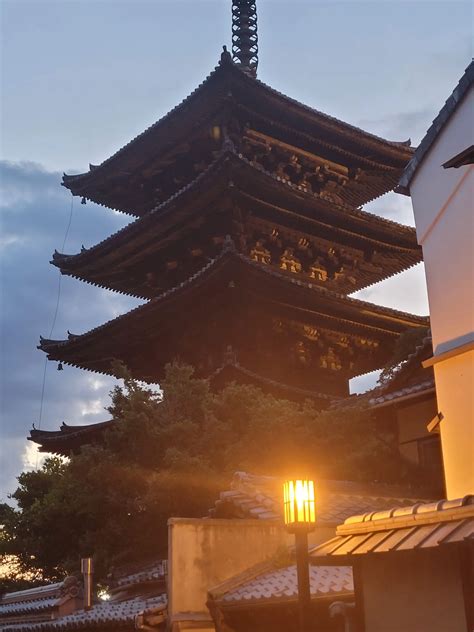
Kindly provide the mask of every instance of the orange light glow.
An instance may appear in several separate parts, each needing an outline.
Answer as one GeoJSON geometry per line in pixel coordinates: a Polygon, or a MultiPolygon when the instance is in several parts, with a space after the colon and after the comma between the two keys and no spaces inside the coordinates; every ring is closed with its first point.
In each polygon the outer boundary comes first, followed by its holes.
{"type": "Polygon", "coordinates": [[[309,530],[313,528],[316,521],[315,508],[315,499],[314,484],[312,480],[304,479],[299,479],[295,480],[290,480],[285,482],[283,487],[284,503],[284,515],[285,525],[290,529],[294,528],[305,527],[309,530]]]}

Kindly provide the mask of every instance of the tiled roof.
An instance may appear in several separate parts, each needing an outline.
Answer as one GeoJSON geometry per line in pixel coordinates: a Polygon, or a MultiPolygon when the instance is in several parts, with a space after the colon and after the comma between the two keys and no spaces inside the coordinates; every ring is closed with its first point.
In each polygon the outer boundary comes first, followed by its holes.
{"type": "Polygon", "coordinates": [[[406,507],[368,513],[351,517],[338,527],[336,537],[314,548],[310,555],[315,564],[326,559],[340,559],[341,563],[350,563],[351,556],[372,553],[383,553],[430,548],[468,541],[474,542],[474,494],[463,498],[427,503],[419,503],[406,507]]]}
{"type": "Polygon", "coordinates": [[[39,451],[59,454],[65,456],[69,456],[71,452],[77,451],[82,445],[97,441],[100,442],[103,438],[105,431],[113,427],[115,421],[114,419],[87,425],[73,426],[67,424],[63,422],[59,430],[51,431],[41,430],[34,427],[30,432],[30,436],[27,439],[39,445],[39,451]]]}
{"type": "Polygon", "coordinates": [[[20,600],[24,601],[34,599],[41,599],[50,594],[59,594],[60,589],[64,582],[57,582],[24,590],[11,592],[4,594],[0,599],[0,605],[5,601],[13,601],[20,600]]]}
{"type": "MultiPolygon", "coordinates": [[[[40,337],[39,349],[47,353],[49,359],[103,374],[113,374],[112,358],[120,360],[128,366],[136,378],[150,383],[159,381],[166,364],[178,354],[184,361],[189,350],[180,346],[181,342],[178,332],[190,320],[198,332],[208,325],[207,313],[204,315],[207,295],[219,302],[219,314],[230,310],[231,301],[215,291],[219,280],[229,284],[238,274],[241,279],[237,292],[246,297],[252,295],[252,308],[260,304],[274,306],[278,300],[286,310],[291,309],[298,319],[310,319],[311,309],[314,317],[326,322],[333,331],[338,331],[341,325],[371,333],[381,340],[387,340],[387,345],[380,344],[376,354],[360,354],[360,364],[356,355],[349,375],[353,377],[364,371],[379,368],[387,361],[391,345],[399,335],[409,327],[416,328],[428,326],[428,318],[361,301],[302,280],[286,276],[237,252],[231,239],[226,239],[221,253],[197,272],[178,285],[149,301],[81,335],[70,334],[67,340],[51,340],[40,337]],[[148,366],[143,357],[143,347],[139,341],[152,329],[155,343],[160,350],[159,363],[155,356],[148,366]],[[173,328],[176,310],[183,316],[180,328],[173,328]],[[200,301],[192,300],[192,296],[199,293],[200,301]],[[128,344],[117,344],[117,339],[126,340],[128,344]]],[[[210,367],[203,365],[197,377],[209,377],[210,367]]],[[[243,301],[234,301],[236,309],[243,309],[243,301]]]]}
{"type": "Polygon", "coordinates": [[[311,292],[340,302],[371,313],[392,319],[400,319],[406,321],[406,325],[419,326],[427,326],[430,317],[422,316],[372,303],[330,290],[307,281],[288,277],[278,271],[272,270],[267,267],[261,267],[258,262],[245,255],[238,252],[232,239],[228,238],[225,242],[222,250],[219,255],[212,259],[197,272],[178,285],[164,292],[150,301],[131,310],[92,329],[85,334],[80,335],[69,333],[66,340],[57,340],[47,339],[40,336],[40,344],[38,348],[47,352],[51,347],[68,344],[93,333],[104,329],[112,323],[122,321],[131,315],[149,310],[151,305],[155,305],[193,284],[196,280],[200,280],[208,271],[218,267],[218,264],[231,257],[236,259],[266,275],[279,279],[285,284],[303,287],[311,292]]]}
{"type": "MultiPolygon", "coordinates": [[[[256,79],[249,77],[232,62],[230,55],[224,52],[219,63],[203,82],[186,98],[169,112],[99,165],[90,165],[90,172],[74,175],[63,175],[63,185],[77,193],[76,185],[95,179],[122,166],[133,152],[139,152],[142,157],[157,151],[157,147],[172,142],[176,143],[177,136],[182,128],[177,122],[184,112],[187,119],[203,116],[204,108],[200,108],[199,102],[205,101],[209,104],[210,100],[206,94],[207,90],[216,89],[217,84],[221,82],[221,88],[212,99],[217,105],[221,104],[231,90],[232,82],[229,87],[229,79],[233,78],[235,82],[251,90],[253,94],[261,95],[273,103],[281,103],[285,109],[291,108],[296,114],[310,124],[310,130],[315,124],[327,131],[335,132],[345,139],[356,138],[360,146],[372,149],[372,153],[379,152],[396,157],[399,162],[410,157],[413,152],[409,141],[401,142],[388,141],[384,139],[296,101],[256,79]],[[196,108],[196,115],[192,116],[193,108],[196,108]]],[[[335,147],[343,154],[350,153],[341,148],[335,147]]],[[[319,142],[327,145],[320,134],[319,142]]],[[[370,157],[366,156],[365,161],[370,163],[370,157]]],[[[368,153],[360,152],[363,157],[368,153]]]]}
{"type": "Polygon", "coordinates": [[[75,602],[75,608],[81,608],[66,616],[58,607],[68,595],[80,596],[78,591],[82,591],[82,583],[73,576],[62,582],[4,595],[0,600],[0,629],[10,632],[47,632],[57,630],[86,629],[95,628],[116,630],[119,625],[129,629],[135,629],[135,616],[144,614],[145,618],[151,614],[160,614],[166,607],[165,583],[166,563],[161,560],[151,560],[146,563],[142,562],[118,568],[110,575],[110,600],[97,603],[88,611],[82,609],[82,597],[75,602]]]}
{"type": "Polygon", "coordinates": [[[474,83],[474,61],[471,61],[457,85],[451,94],[434,120],[431,125],[404,171],[400,180],[397,191],[409,195],[409,186],[417,170],[442,130],[453,114],[462,100],[474,83]]]}
{"type": "Polygon", "coordinates": [[[110,577],[111,583],[111,588],[116,589],[121,589],[128,586],[134,585],[134,586],[146,584],[151,582],[155,582],[166,579],[166,561],[162,560],[156,560],[145,565],[141,565],[135,568],[119,569],[111,573],[110,577]]]}
{"type": "Polygon", "coordinates": [[[386,392],[376,389],[376,392],[380,393],[373,397],[368,400],[371,407],[379,407],[403,399],[432,392],[435,388],[434,378],[433,378],[393,391],[386,392]]]}
{"type": "MultiPolygon", "coordinates": [[[[231,589],[220,597],[219,601],[221,606],[255,602],[260,604],[266,601],[282,601],[297,600],[298,590],[296,566],[292,565],[287,567],[269,571],[255,577],[231,589]]],[[[353,584],[352,571],[351,567],[319,566],[311,566],[310,571],[310,589],[312,598],[331,597],[346,595],[352,595],[354,589],[353,584]]]]}
{"type": "MultiPolygon", "coordinates": [[[[320,481],[317,486],[317,516],[318,524],[334,525],[340,523],[353,514],[377,510],[384,510],[394,506],[401,507],[417,501],[411,499],[409,491],[399,497],[400,489],[381,485],[363,485],[346,481],[320,481]]],[[[210,516],[217,518],[223,517],[250,518],[269,520],[282,520],[282,503],[281,499],[283,478],[256,476],[243,472],[237,472],[234,476],[230,490],[221,492],[214,508],[210,509],[210,516]]]]}
{"type": "Polygon", "coordinates": [[[47,597],[40,599],[24,601],[20,601],[4,604],[0,602],[0,621],[3,616],[16,614],[15,615],[25,614],[40,613],[50,609],[57,604],[59,596],[47,597]]]}
{"type": "MultiPolygon", "coordinates": [[[[277,187],[282,193],[282,207],[289,204],[283,200],[290,193],[294,193],[302,212],[305,205],[312,206],[311,223],[323,233],[338,234],[341,240],[354,240],[362,250],[367,247],[384,254],[383,271],[357,271],[357,282],[352,291],[389,277],[418,263],[422,259],[421,248],[417,243],[415,229],[380,217],[369,212],[325,200],[282,177],[256,166],[230,147],[223,149],[207,168],[170,197],[139,218],[97,244],[76,254],[69,255],[55,251],[51,262],[64,273],[101,287],[105,287],[140,298],[150,298],[153,294],[145,285],[137,286],[116,279],[117,266],[121,267],[122,275],[138,266],[162,246],[163,236],[182,229],[183,213],[188,217],[202,212],[199,208],[199,198],[211,187],[222,188],[224,182],[232,182],[234,194],[241,195],[254,191],[256,184],[265,191],[263,197],[268,196],[268,191],[277,187]],[[132,250],[138,256],[129,261],[128,253],[132,250]],[[333,222],[328,222],[328,214],[333,217],[333,222]]],[[[220,193],[225,198],[228,194],[227,184],[220,193]]]]}
{"type": "Polygon", "coordinates": [[[140,597],[118,602],[105,602],[94,606],[88,611],[80,610],[72,614],[58,619],[40,623],[28,623],[16,624],[2,628],[6,632],[47,632],[59,630],[68,630],[86,628],[95,628],[116,630],[118,625],[130,624],[133,630],[136,616],[147,611],[157,611],[164,610],[166,606],[166,595],[160,595],[146,599],[140,597]]]}
{"type": "Polygon", "coordinates": [[[432,370],[423,370],[421,362],[432,355],[432,340],[430,330],[423,339],[394,371],[389,380],[362,394],[352,395],[341,402],[335,400],[331,406],[336,407],[340,404],[344,405],[363,400],[368,402],[370,407],[379,407],[394,403],[406,398],[424,395],[435,390],[434,374],[432,370]]]}
{"type": "Polygon", "coordinates": [[[399,380],[404,377],[411,370],[416,369],[421,367],[423,361],[432,354],[433,349],[431,332],[429,329],[426,335],[406,358],[396,369],[392,378],[385,386],[386,388],[390,388],[392,381],[398,383],[399,380]]]}
{"type": "Polygon", "coordinates": [[[443,519],[448,519],[451,515],[450,511],[465,508],[474,515],[474,495],[467,495],[465,497],[453,500],[442,500],[425,503],[416,503],[406,507],[399,508],[395,508],[385,511],[377,511],[349,517],[345,522],[345,525],[355,525],[369,522],[374,523],[381,520],[394,519],[393,525],[408,518],[423,522],[433,517],[434,513],[436,520],[443,519]]]}
{"type": "Polygon", "coordinates": [[[9,626],[29,623],[31,625],[44,621],[50,620],[61,615],[65,610],[69,612],[73,609],[82,605],[82,584],[75,576],[68,576],[64,581],[24,590],[4,594],[0,599],[0,629],[10,629],[9,626]]]}

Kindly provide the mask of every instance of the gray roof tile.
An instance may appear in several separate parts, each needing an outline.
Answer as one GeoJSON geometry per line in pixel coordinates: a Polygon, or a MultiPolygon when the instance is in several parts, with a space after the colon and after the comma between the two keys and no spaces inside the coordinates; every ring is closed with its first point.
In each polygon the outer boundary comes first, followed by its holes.
{"type": "Polygon", "coordinates": [[[134,623],[136,615],[149,610],[166,608],[166,595],[159,595],[147,599],[140,597],[118,602],[109,601],[98,604],[88,611],[80,610],[72,614],[58,619],[40,623],[31,623],[15,624],[1,628],[6,632],[45,632],[85,628],[98,628],[104,625],[134,623]]]}
{"type": "MultiPolygon", "coordinates": [[[[287,567],[266,572],[230,590],[221,597],[222,605],[240,602],[257,602],[281,600],[292,600],[297,598],[298,591],[296,566],[292,565],[287,567]]],[[[352,571],[350,567],[318,566],[311,566],[310,571],[310,588],[312,598],[348,594],[353,594],[353,584],[352,571]]]]}

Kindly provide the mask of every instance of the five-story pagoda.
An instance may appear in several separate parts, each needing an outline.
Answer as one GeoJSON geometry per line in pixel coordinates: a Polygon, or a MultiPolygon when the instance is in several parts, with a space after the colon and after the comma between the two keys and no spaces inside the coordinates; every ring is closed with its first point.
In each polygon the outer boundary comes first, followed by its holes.
{"type": "Polygon", "coordinates": [[[422,259],[413,229],[360,210],[362,205],[393,189],[413,152],[408,143],[390,142],[296,102],[256,79],[258,56],[255,1],[237,0],[233,3],[232,55],[224,49],[217,67],[194,92],[173,110],[101,164],[78,176],[65,175],[63,183],[74,195],[135,216],[134,221],[99,244],[72,256],[56,252],[52,262],[64,273],[93,284],[148,300],[145,304],[86,333],[63,340],[41,339],[40,347],[50,359],[111,375],[114,358],[123,361],[137,379],[159,384],[166,364],[176,357],[193,365],[198,376],[211,379],[216,387],[230,380],[252,382],[285,396],[311,396],[320,402],[347,395],[349,378],[384,366],[399,335],[409,328],[425,327],[428,319],[351,298],[347,295],[410,267],[422,259]]]}

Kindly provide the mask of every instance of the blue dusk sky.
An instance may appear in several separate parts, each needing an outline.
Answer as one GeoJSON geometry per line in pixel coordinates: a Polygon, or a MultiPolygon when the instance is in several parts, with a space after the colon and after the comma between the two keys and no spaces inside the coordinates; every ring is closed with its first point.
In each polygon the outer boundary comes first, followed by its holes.
{"type": "MultiPolygon", "coordinates": [[[[75,253],[84,244],[87,248],[129,222],[128,217],[89,203],[83,207],[75,198],[69,231],[63,248],[71,207],[71,194],[60,186],[61,172],[76,173],[87,171],[89,163],[98,164],[185,98],[216,65],[224,43],[230,48],[231,0],[156,0],[152,1],[82,0],[43,1],[2,0],[1,5],[1,224],[0,228],[1,320],[1,408],[0,501],[15,489],[15,476],[39,463],[33,445],[25,440],[33,423],[45,429],[56,429],[63,420],[76,425],[107,419],[108,393],[115,381],[69,367],[58,373],[55,364],[48,364],[41,412],[44,355],[35,349],[40,335],[63,338],[69,330],[79,334],[131,308],[137,301],[63,277],[56,318],[59,272],[48,263],[54,249],[75,253]]],[[[417,145],[471,59],[473,26],[471,1],[381,1],[257,0],[259,37],[259,78],[277,89],[313,107],[392,140],[410,139],[417,145]]],[[[421,314],[428,313],[423,268],[419,266],[357,294],[368,300],[421,314]]],[[[410,199],[390,193],[369,205],[366,209],[402,223],[413,224],[410,199]]]]}

